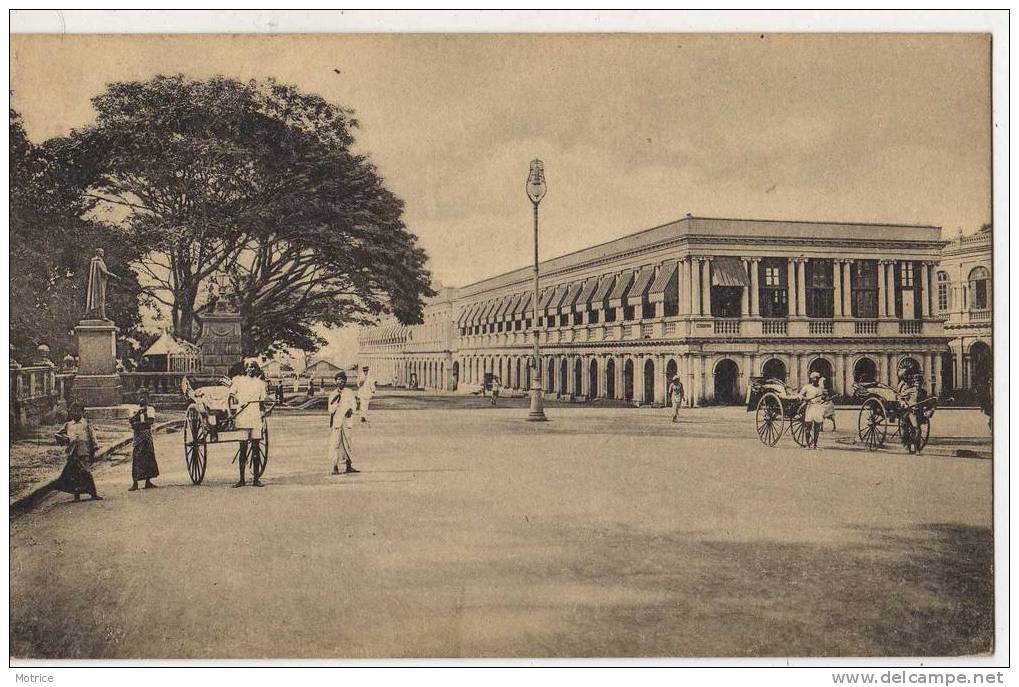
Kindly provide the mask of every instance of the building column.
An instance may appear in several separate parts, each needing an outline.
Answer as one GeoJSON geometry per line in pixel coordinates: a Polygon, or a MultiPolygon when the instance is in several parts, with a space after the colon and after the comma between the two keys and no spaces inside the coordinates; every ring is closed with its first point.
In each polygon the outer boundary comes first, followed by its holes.
{"type": "Polygon", "coordinates": [[[703,259],[702,280],[702,307],[701,314],[706,315],[711,314],[711,260],[710,256],[703,259]]]}
{"type": "Polygon", "coordinates": [[[832,389],[835,394],[845,394],[846,386],[845,376],[846,364],[846,357],[844,353],[835,353],[834,378],[832,381],[832,389]]]}
{"type": "Polygon", "coordinates": [[[798,312],[796,282],[795,276],[796,274],[796,258],[789,258],[787,266],[787,286],[788,308],[788,315],[790,318],[796,316],[798,312]]]}
{"type": "Polygon", "coordinates": [[[633,357],[633,391],[634,401],[639,405],[644,405],[645,401],[644,394],[644,367],[646,359],[643,355],[637,355],[633,357]]]}
{"type": "MultiPolygon", "coordinates": [[[[750,286],[746,286],[742,289],[741,300],[741,315],[744,319],[750,315],[750,286]]],[[[750,268],[750,261],[746,259],[741,261],[742,266],[749,278],[750,268]]]]}
{"type": "Polygon", "coordinates": [[[886,270],[887,261],[879,259],[878,264],[877,282],[878,290],[878,314],[879,318],[884,319],[888,317],[887,312],[887,296],[888,286],[886,282],[887,278],[887,268],[886,270]]]}
{"type": "Polygon", "coordinates": [[[887,287],[885,292],[886,300],[885,310],[888,318],[895,318],[895,291],[896,287],[895,280],[895,271],[894,269],[895,261],[889,259],[885,266],[887,287]]]}
{"type": "Polygon", "coordinates": [[[699,398],[702,403],[707,401],[709,395],[707,391],[709,382],[709,380],[706,368],[707,356],[702,354],[699,358],[698,366],[700,374],[700,378],[701,382],[699,392],[699,398]]]}
{"type": "Polygon", "coordinates": [[[844,267],[842,271],[843,283],[842,287],[843,307],[843,317],[852,317],[851,279],[851,274],[853,263],[853,259],[844,259],[843,262],[844,267]]]}
{"type": "Polygon", "coordinates": [[[890,353],[885,356],[887,360],[886,369],[887,377],[886,384],[895,388],[897,381],[895,378],[896,367],[895,354],[890,353]]]}
{"type": "Polygon", "coordinates": [[[690,365],[690,383],[688,392],[690,396],[690,407],[696,407],[700,405],[701,369],[700,356],[694,355],[689,357],[690,365]]]}
{"type": "Polygon", "coordinates": [[[654,356],[655,364],[655,374],[654,401],[663,406],[666,402],[667,388],[671,380],[667,380],[665,376],[666,363],[664,354],[657,354],[654,356]]]}
{"type": "Polygon", "coordinates": [[[695,316],[701,314],[700,307],[700,270],[701,262],[699,258],[690,257],[690,314],[695,316]]]}
{"type": "Polygon", "coordinates": [[[933,366],[934,382],[931,386],[931,394],[936,395],[942,393],[943,369],[943,362],[942,353],[938,352],[933,354],[933,366]]]}
{"type": "Polygon", "coordinates": [[[922,315],[922,320],[929,320],[931,311],[930,304],[930,281],[931,271],[929,262],[924,261],[921,266],[921,272],[922,276],[921,283],[922,315]]]}
{"type": "Polygon", "coordinates": [[[806,259],[800,257],[797,261],[797,291],[798,315],[803,318],[806,314],[806,309],[805,304],[806,300],[805,277],[805,269],[806,259]]]}
{"type": "Polygon", "coordinates": [[[759,297],[760,293],[759,288],[759,265],[760,261],[757,257],[750,260],[750,316],[755,317],[760,315],[759,297]]]}
{"type": "Polygon", "coordinates": [[[843,308],[842,287],[842,261],[838,259],[833,260],[833,309],[834,317],[841,318],[845,316],[843,308]]]}
{"type": "Polygon", "coordinates": [[[625,358],[619,355],[615,360],[616,363],[615,368],[615,398],[618,400],[624,400],[624,376],[625,358]]]}

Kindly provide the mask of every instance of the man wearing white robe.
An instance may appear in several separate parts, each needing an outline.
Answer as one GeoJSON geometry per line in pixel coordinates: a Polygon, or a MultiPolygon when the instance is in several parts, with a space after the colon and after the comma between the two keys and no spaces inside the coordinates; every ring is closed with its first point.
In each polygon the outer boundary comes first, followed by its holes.
{"type": "Polygon", "coordinates": [[[351,438],[352,428],[352,418],[357,405],[357,401],[354,391],[346,386],[347,377],[345,372],[341,371],[335,374],[335,388],[330,394],[328,400],[328,408],[330,428],[329,439],[327,450],[328,456],[332,463],[332,474],[336,475],[341,474],[339,466],[342,461],[345,466],[344,474],[359,473],[352,466],[351,438]]]}
{"type": "Polygon", "coordinates": [[[363,366],[361,372],[361,382],[357,392],[357,399],[361,423],[367,422],[367,414],[370,402],[376,390],[376,383],[373,375],[367,366],[363,366]]]}
{"type": "Polygon", "coordinates": [[[252,486],[257,487],[265,486],[260,482],[259,476],[261,471],[262,402],[267,400],[266,383],[258,377],[258,364],[252,361],[247,364],[247,375],[237,376],[231,380],[230,395],[241,409],[234,418],[234,428],[238,430],[250,430],[249,440],[240,442],[239,464],[240,478],[234,487],[245,487],[245,467],[249,454],[252,460],[252,486]]]}

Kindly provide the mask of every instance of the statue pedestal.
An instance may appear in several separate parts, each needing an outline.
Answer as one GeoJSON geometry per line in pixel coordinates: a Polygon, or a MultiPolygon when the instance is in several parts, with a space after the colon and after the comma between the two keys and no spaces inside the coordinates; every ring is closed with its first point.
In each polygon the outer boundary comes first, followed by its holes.
{"type": "Polygon", "coordinates": [[[207,312],[201,316],[201,332],[198,342],[202,363],[202,373],[209,375],[226,376],[233,365],[243,360],[241,316],[239,312],[207,312]]]}
{"type": "Polygon", "coordinates": [[[75,329],[78,342],[79,366],[72,385],[72,399],[89,407],[99,406],[104,407],[120,405],[122,398],[122,389],[120,377],[116,369],[116,340],[117,328],[111,321],[105,320],[86,319],[81,321],[75,329]]]}

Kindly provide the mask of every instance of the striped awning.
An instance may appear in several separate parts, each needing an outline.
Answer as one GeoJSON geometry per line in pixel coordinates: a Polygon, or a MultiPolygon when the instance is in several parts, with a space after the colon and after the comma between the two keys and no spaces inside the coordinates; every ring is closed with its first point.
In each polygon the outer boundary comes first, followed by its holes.
{"type": "Polygon", "coordinates": [[[741,259],[730,256],[717,256],[712,259],[711,263],[712,279],[712,284],[716,286],[722,286],[741,287],[750,285],[749,280],[741,259]]]}
{"type": "Polygon", "coordinates": [[[492,314],[493,320],[497,322],[501,322],[507,309],[511,304],[513,296],[514,295],[510,294],[503,297],[499,302],[492,314]]]}
{"type": "Polygon", "coordinates": [[[654,303],[664,302],[666,296],[666,292],[670,284],[675,284],[678,262],[675,260],[665,261],[648,293],[648,298],[649,302],[654,303]]]}
{"type": "Polygon", "coordinates": [[[566,294],[559,306],[559,310],[560,314],[567,314],[573,312],[575,303],[585,282],[581,280],[570,284],[566,294]]]}
{"type": "Polygon", "coordinates": [[[501,301],[497,299],[488,302],[487,306],[484,309],[481,318],[482,323],[490,323],[494,321],[494,313],[501,301]]]}
{"type": "Polygon", "coordinates": [[[564,299],[569,288],[569,283],[565,284],[561,284],[556,287],[553,295],[545,307],[545,315],[554,315],[558,314],[560,305],[564,299]]]}
{"type": "Polygon", "coordinates": [[[634,274],[633,269],[624,271],[619,277],[608,299],[608,307],[613,308],[621,307],[628,291],[633,282],[634,274]]]}
{"type": "Polygon", "coordinates": [[[506,307],[502,309],[501,317],[502,321],[509,321],[513,319],[513,314],[517,304],[522,295],[518,293],[509,295],[506,307]]]}
{"type": "Polygon", "coordinates": [[[538,303],[538,309],[540,313],[544,312],[555,293],[555,287],[547,287],[541,291],[538,303]]]}
{"type": "Polygon", "coordinates": [[[600,278],[597,286],[591,298],[591,308],[594,310],[600,310],[604,309],[606,301],[613,287],[615,280],[615,275],[606,275],[600,278]]]}
{"type": "Polygon", "coordinates": [[[642,302],[653,280],[654,274],[654,266],[645,266],[636,274],[634,281],[626,296],[626,304],[632,306],[640,305],[642,302]]]}
{"type": "Polygon", "coordinates": [[[521,295],[519,300],[515,305],[512,313],[515,318],[526,319],[532,314],[532,307],[533,297],[532,293],[529,291],[521,295]]]}
{"type": "Polygon", "coordinates": [[[580,291],[574,304],[574,310],[577,312],[583,312],[589,307],[592,298],[600,280],[595,276],[584,281],[580,291]]]}
{"type": "Polygon", "coordinates": [[[457,321],[459,327],[464,327],[467,325],[465,323],[471,311],[472,305],[468,304],[461,311],[457,321]]]}
{"type": "Polygon", "coordinates": [[[473,303],[467,306],[467,313],[464,319],[464,326],[473,327],[477,322],[477,318],[479,314],[480,304],[478,303],[473,303]]]}

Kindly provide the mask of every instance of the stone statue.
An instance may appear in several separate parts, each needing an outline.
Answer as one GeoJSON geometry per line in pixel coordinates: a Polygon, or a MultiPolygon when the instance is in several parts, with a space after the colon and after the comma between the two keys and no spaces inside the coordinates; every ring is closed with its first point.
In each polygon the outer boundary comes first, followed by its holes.
{"type": "Polygon", "coordinates": [[[105,254],[103,248],[97,248],[95,256],[91,259],[87,289],[86,304],[86,317],[94,314],[101,320],[107,320],[105,309],[107,284],[110,278],[117,279],[118,277],[107,268],[104,258],[105,254]]]}

